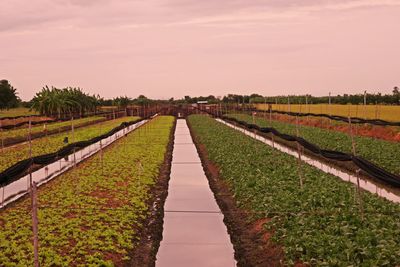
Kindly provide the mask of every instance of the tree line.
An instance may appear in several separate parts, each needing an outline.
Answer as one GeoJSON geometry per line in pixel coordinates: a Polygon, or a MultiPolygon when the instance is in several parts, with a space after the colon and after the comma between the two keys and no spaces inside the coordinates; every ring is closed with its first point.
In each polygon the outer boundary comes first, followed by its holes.
{"type": "Polygon", "coordinates": [[[396,105],[400,105],[400,91],[399,87],[394,87],[391,94],[374,93],[374,94],[369,93],[361,94],[348,94],[332,96],[313,96],[309,94],[305,95],[268,96],[264,96],[255,93],[248,95],[230,94],[226,95],[222,98],[217,98],[212,95],[208,96],[192,97],[186,96],[182,99],[175,101],[179,102],[192,103],[197,103],[197,101],[208,101],[208,103],[234,103],[239,104],[258,103],[297,104],[319,104],[323,103],[342,104],[363,104],[365,98],[366,104],[377,104],[396,105]]]}
{"type": "Polygon", "coordinates": [[[148,105],[156,103],[192,104],[201,101],[206,101],[211,104],[220,103],[233,103],[238,104],[247,103],[254,103],[303,104],[307,103],[312,104],[326,103],[339,104],[363,104],[365,99],[367,104],[377,104],[400,105],[400,91],[398,87],[394,87],[391,94],[383,94],[379,93],[373,94],[369,93],[361,94],[348,94],[332,96],[325,96],[317,97],[310,95],[268,96],[263,96],[255,93],[249,95],[229,94],[222,97],[216,97],[213,95],[192,97],[188,95],[181,99],[157,100],[150,99],[143,95],[133,98],[122,96],[111,99],[105,99],[97,95],[90,95],[79,88],[70,87],[62,88],[44,86],[29,102],[22,102],[18,96],[17,89],[12,86],[7,80],[0,80],[0,109],[7,109],[19,106],[25,106],[36,111],[41,115],[62,117],[77,114],[81,116],[90,112],[96,112],[100,106],[116,106],[121,108],[125,108],[131,105],[148,105]]]}

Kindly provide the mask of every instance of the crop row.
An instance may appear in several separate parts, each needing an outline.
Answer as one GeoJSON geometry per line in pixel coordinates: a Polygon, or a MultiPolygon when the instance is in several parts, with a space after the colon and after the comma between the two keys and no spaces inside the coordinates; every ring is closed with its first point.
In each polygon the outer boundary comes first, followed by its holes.
{"type": "MultiPolygon", "coordinates": [[[[157,118],[118,141],[104,151],[102,165],[100,155],[94,156],[81,164],[75,169],[67,172],[49,183],[39,188],[38,193],[39,217],[39,249],[41,266],[109,266],[126,264],[129,260],[129,255],[138,243],[139,233],[143,226],[140,222],[148,216],[148,207],[146,202],[152,194],[151,189],[157,180],[160,166],[163,162],[174,118],[162,116],[157,118]],[[153,142],[155,136],[157,136],[157,142],[153,142]]],[[[31,220],[29,210],[30,202],[28,198],[0,212],[0,260],[2,266],[33,266],[33,258],[31,220]]]]}
{"type": "MultiPolygon", "coordinates": [[[[69,143],[87,140],[105,133],[118,126],[123,122],[137,120],[139,117],[125,117],[100,123],[93,125],[76,129],[72,135],[72,131],[70,131],[40,138],[32,140],[32,156],[36,156],[54,152],[66,145],[63,141],[67,136],[69,143]]],[[[0,151],[0,172],[1,172],[18,162],[29,157],[29,143],[25,143],[14,146],[5,148],[0,151]]]]}
{"type": "MultiPolygon", "coordinates": [[[[61,122],[57,122],[37,125],[31,127],[31,134],[36,135],[41,133],[61,131],[67,129],[71,129],[72,125],[72,121],[65,121],[61,122]]],[[[23,139],[28,140],[29,128],[28,124],[25,125],[17,129],[7,130],[2,130],[0,133],[0,140],[6,140],[11,138],[16,139],[23,139]]],[[[77,119],[73,121],[73,125],[77,128],[83,125],[104,120],[106,118],[97,116],[95,117],[89,117],[85,118],[77,119]]]]}
{"type": "Polygon", "coordinates": [[[310,265],[327,266],[394,266],[400,263],[400,206],[368,192],[363,192],[360,198],[355,197],[355,189],[353,185],[308,165],[302,167],[304,186],[300,189],[298,169],[296,158],[274,149],[208,117],[199,115],[189,116],[189,121],[199,142],[204,144],[210,160],[219,167],[221,178],[226,181],[239,207],[254,212],[250,219],[255,221],[262,218],[267,218],[267,222],[264,226],[272,235],[271,240],[282,247],[285,253],[286,264],[293,265],[299,261],[310,265]]]}
{"type": "MultiPolygon", "coordinates": [[[[392,142],[368,137],[354,136],[354,140],[356,145],[356,154],[374,163],[390,172],[397,174],[400,174],[400,165],[398,161],[400,158],[400,142],[392,142]]],[[[321,128],[301,125],[299,125],[299,135],[309,142],[317,145],[323,149],[352,153],[352,143],[350,134],[321,128]]],[[[261,127],[272,127],[285,134],[296,135],[296,125],[272,120],[271,122],[267,119],[256,117],[254,117],[255,123],[261,127]]],[[[252,116],[243,114],[230,114],[229,116],[249,123],[253,123],[253,119],[252,116]]]]}
{"type": "Polygon", "coordinates": [[[8,110],[0,110],[0,118],[7,117],[28,116],[31,115],[36,115],[38,114],[34,111],[32,111],[27,108],[19,107],[21,108],[12,108],[8,110]]]}

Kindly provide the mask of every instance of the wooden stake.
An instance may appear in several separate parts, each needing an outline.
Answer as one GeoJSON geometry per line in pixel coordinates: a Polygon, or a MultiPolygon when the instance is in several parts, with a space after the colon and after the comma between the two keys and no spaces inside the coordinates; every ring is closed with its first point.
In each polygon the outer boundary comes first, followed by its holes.
{"type": "Polygon", "coordinates": [[[266,97],[264,97],[264,120],[266,120],[267,105],[266,104],[266,97]]]}
{"type": "Polygon", "coordinates": [[[270,108],[269,111],[269,115],[270,127],[272,127],[272,108],[270,108]]]}
{"type": "Polygon", "coordinates": [[[349,132],[351,137],[352,147],[352,151],[353,155],[356,155],[356,146],[353,134],[351,119],[350,115],[348,118],[349,124],[349,132]]]}
{"type": "Polygon", "coordinates": [[[4,146],[3,131],[2,126],[2,122],[0,119],[0,128],[1,142],[1,150],[3,153],[4,146]]]}
{"type": "MultiPolygon", "coordinates": [[[[360,186],[360,180],[359,175],[360,169],[357,169],[356,172],[357,184],[355,185],[356,189],[356,193],[358,201],[361,217],[363,220],[364,216],[363,205],[362,196],[362,192],[360,186]]],[[[349,116],[349,125],[350,133],[352,144],[352,152],[355,157],[356,154],[356,142],[355,142],[352,129],[351,119],[349,116]]]]}
{"type": "MultiPolygon", "coordinates": [[[[72,116],[71,121],[72,137],[72,143],[75,143],[74,130],[74,119],[72,116]]],[[[73,153],[74,169],[76,166],[76,159],[75,150],[75,146],[73,149],[73,153]]]]}
{"type": "Polygon", "coordinates": [[[32,225],[33,237],[34,257],[34,265],[35,267],[39,267],[39,249],[38,232],[38,228],[37,201],[37,189],[36,182],[32,182],[31,185],[31,198],[32,218],[32,225]]]}
{"type": "MultiPolygon", "coordinates": [[[[302,190],[303,186],[303,179],[302,168],[301,151],[301,147],[299,143],[297,142],[296,141],[298,153],[298,169],[299,177],[300,187],[302,190]]],[[[298,116],[296,116],[296,136],[299,137],[299,127],[298,116]]]]}
{"type": "Polygon", "coordinates": [[[29,158],[31,161],[29,167],[29,181],[27,183],[27,189],[29,189],[31,185],[32,181],[32,174],[31,170],[32,166],[32,151],[31,134],[31,119],[29,119],[28,128],[28,135],[29,153],[29,158]]]}
{"type": "Polygon", "coordinates": [[[360,176],[359,178],[360,169],[358,169],[356,170],[357,186],[357,193],[359,208],[360,213],[362,221],[363,219],[364,221],[364,213],[363,204],[362,191],[360,187],[360,176]]]}
{"type": "Polygon", "coordinates": [[[5,186],[3,186],[2,191],[2,203],[1,207],[5,206],[4,205],[5,191],[5,186]]]}

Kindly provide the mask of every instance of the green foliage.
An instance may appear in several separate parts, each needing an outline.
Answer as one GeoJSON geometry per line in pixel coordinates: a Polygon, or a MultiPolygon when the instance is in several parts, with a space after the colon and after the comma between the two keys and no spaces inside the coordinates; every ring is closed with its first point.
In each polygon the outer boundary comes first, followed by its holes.
{"type": "MultiPolygon", "coordinates": [[[[113,144],[103,152],[102,165],[100,155],[96,155],[78,166],[75,170],[71,170],[38,189],[39,217],[39,249],[41,266],[122,266],[129,258],[129,252],[133,250],[137,244],[138,233],[143,226],[140,221],[150,214],[146,202],[151,194],[151,189],[158,177],[160,166],[163,162],[174,117],[158,117],[146,126],[139,128],[113,144]],[[153,140],[157,134],[157,143],[153,140]]],[[[29,211],[30,201],[28,197],[14,205],[0,212],[0,261],[2,266],[33,266],[31,219],[29,211]]]]}
{"type": "Polygon", "coordinates": [[[0,110],[3,109],[7,109],[16,107],[20,101],[17,95],[16,89],[6,80],[0,80],[0,110]]]}
{"type": "Polygon", "coordinates": [[[298,260],[313,266],[395,266],[400,264],[400,206],[368,192],[362,194],[365,217],[361,219],[359,203],[354,196],[356,190],[353,185],[308,165],[303,164],[304,188],[300,189],[296,158],[274,149],[208,117],[199,115],[191,115],[189,121],[200,142],[205,145],[210,160],[219,166],[222,178],[228,183],[238,206],[254,212],[253,220],[265,217],[271,220],[264,226],[273,233],[272,240],[283,247],[285,254],[286,265],[294,265],[298,260]]]}
{"type": "MultiPolygon", "coordinates": [[[[392,142],[369,137],[355,136],[356,150],[357,155],[361,156],[366,159],[391,172],[398,174],[400,174],[400,166],[399,162],[400,156],[400,142],[392,142]]],[[[333,150],[350,153],[352,152],[352,144],[350,135],[345,133],[316,127],[299,125],[300,136],[310,142],[319,146],[324,149],[333,150]]],[[[272,120],[272,125],[270,121],[259,117],[255,117],[255,123],[261,127],[272,127],[283,133],[292,135],[296,135],[296,125],[272,120]]],[[[250,123],[253,123],[252,116],[243,114],[232,114],[228,116],[250,123]]]]}
{"type": "MultiPolygon", "coordinates": [[[[52,131],[68,127],[71,128],[72,122],[70,121],[64,121],[62,122],[47,123],[45,127],[44,124],[37,125],[31,127],[31,134],[46,132],[44,131],[52,131]]],[[[22,137],[28,139],[29,129],[29,125],[27,124],[17,129],[6,130],[0,131],[0,139],[4,140],[10,138],[18,138],[22,137]]],[[[106,118],[97,116],[95,117],[89,117],[80,119],[76,119],[73,121],[74,127],[78,127],[88,123],[104,120],[106,118]]]]}
{"type": "Polygon", "coordinates": [[[72,114],[77,114],[81,115],[86,112],[90,112],[95,111],[99,103],[99,96],[91,96],[85,93],[79,88],[72,88],[70,87],[62,89],[57,89],[59,88],[45,86],[40,92],[36,93],[35,97],[31,100],[32,106],[31,108],[43,115],[50,116],[55,116],[62,117],[62,115],[70,116],[72,114]]]}
{"type": "MultiPolygon", "coordinates": [[[[70,143],[87,140],[105,133],[118,126],[125,121],[133,121],[138,119],[138,117],[126,117],[117,119],[79,128],[75,130],[72,136],[72,130],[58,134],[50,135],[46,137],[39,138],[32,140],[32,156],[36,156],[54,152],[66,145],[63,141],[65,137],[68,137],[70,143]]],[[[4,148],[0,156],[0,172],[20,161],[29,157],[29,143],[25,142],[14,146],[4,148]]]]}

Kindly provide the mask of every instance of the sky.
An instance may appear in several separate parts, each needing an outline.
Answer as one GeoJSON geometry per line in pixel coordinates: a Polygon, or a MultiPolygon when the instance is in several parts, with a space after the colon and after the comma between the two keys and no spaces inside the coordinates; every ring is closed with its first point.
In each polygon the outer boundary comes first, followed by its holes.
{"type": "Polygon", "coordinates": [[[152,98],[180,98],[186,95],[209,95],[222,96],[229,93],[245,94],[256,93],[264,95],[310,94],[319,95],[371,92],[390,93],[393,87],[400,85],[400,0],[185,0],[0,0],[0,79],[7,79],[18,91],[22,100],[29,100],[45,85],[62,88],[67,86],[80,87],[89,93],[109,98],[120,96],[137,97],[140,93],[152,98]]]}

